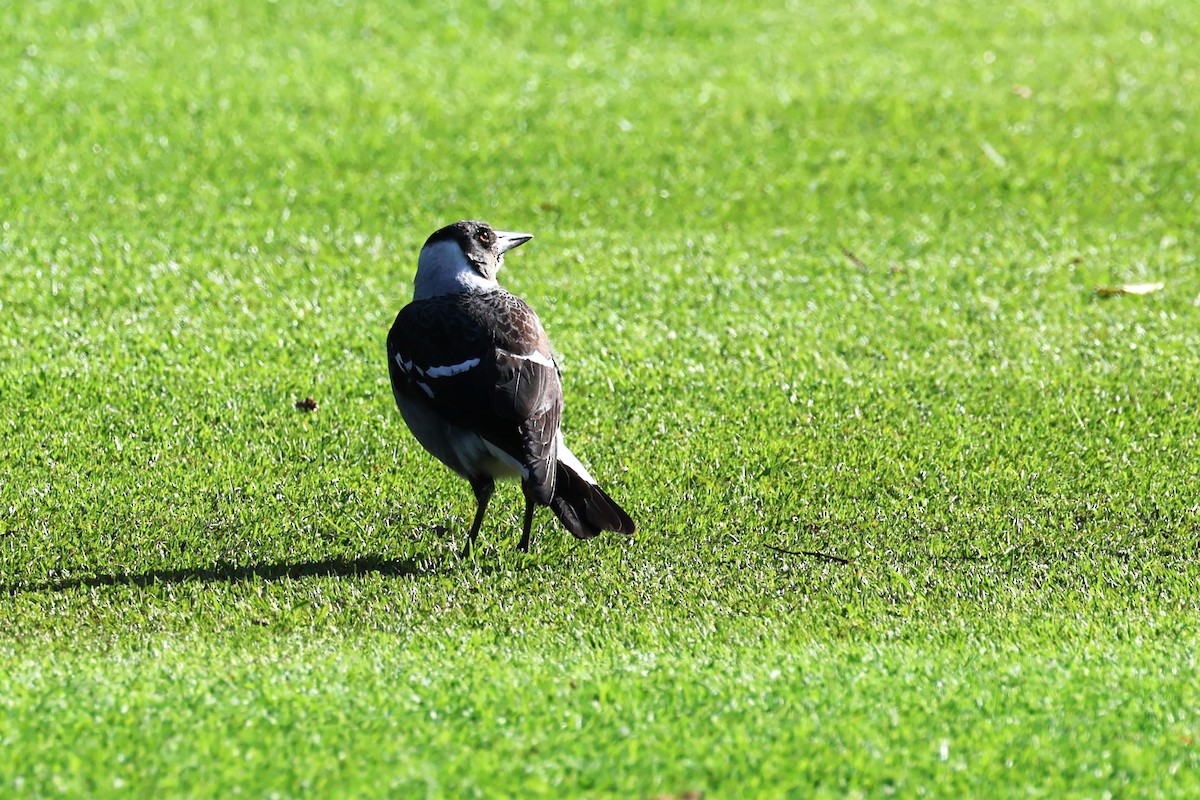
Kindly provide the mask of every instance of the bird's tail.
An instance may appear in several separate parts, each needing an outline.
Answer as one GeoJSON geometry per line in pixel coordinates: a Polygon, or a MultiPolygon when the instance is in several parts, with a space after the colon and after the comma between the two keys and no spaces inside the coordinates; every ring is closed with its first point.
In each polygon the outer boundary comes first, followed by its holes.
{"type": "Polygon", "coordinates": [[[577,538],[586,539],[595,538],[602,530],[633,535],[635,531],[635,524],[626,512],[601,489],[582,465],[565,447],[560,445],[555,488],[555,493],[549,504],[551,509],[567,529],[577,538]]]}

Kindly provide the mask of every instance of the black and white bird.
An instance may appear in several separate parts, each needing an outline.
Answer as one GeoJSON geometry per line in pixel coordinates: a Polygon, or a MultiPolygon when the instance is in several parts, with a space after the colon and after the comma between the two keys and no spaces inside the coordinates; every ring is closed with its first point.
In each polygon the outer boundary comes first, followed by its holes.
{"type": "Polygon", "coordinates": [[[498,478],[520,478],[525,500],[522,536],[517,549],[528,550],[536,507],[546,504],[573,535],[587,540],[605,531],[633,534],[635,523],[603,490],[563,442],[560,426],[563,404],[560,373],[544,329],[534,311],[522,300],[501,287],[495,278],[508,251],[532,239],[530,234],[496,231],[482,221],[461,221],[436,231],[426,241],[419,255],[412,301],[399,312],[387,338],[390,376],[396,402],[415,439],[449,468],[470,482],[478,505],[463,555],[472,549],[498,478]]]}

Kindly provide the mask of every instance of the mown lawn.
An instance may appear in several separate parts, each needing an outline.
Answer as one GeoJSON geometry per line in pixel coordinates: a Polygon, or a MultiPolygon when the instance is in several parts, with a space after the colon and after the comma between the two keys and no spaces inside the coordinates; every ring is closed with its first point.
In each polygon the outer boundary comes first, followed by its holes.
{"type": "Polygon", "coordinates": [[[1200,245],[1195,196],[1200,184],[1200,8],[1165,2],[666,4],[451,3],[423,9],[368,2],[118,3],[13,3],[0,18],[0,478],[0,796],[467,796],[760,797],[881,796],[1188,797],[1200,794],[1200,466],[1200,245]],[[396,310],[408,300],[417,251],[431,230],[468,216],[537,236],[509,259],[501,280],[537,308],[563,360],[568,441],[640,525],[637,537],[575,542],[543,510],[529,555],[516,554],[521,499],[515,486],[497,493],[475,558],[456,557],[474,507],[468,489],[416,445],[393,406],[382,342],[396,310]],[[1162,282],[1152,294],[1101,298],[1096,286],[1162,282]]]}

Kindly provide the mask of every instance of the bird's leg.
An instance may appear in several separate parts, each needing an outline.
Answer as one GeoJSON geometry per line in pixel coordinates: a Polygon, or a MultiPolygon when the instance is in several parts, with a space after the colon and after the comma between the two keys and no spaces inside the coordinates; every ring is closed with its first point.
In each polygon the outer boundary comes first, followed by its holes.
{"type": "Polygon", "coordinates": [[[477,503],[476,514],[468,535],[468,540],[461,554],[464,559],[469,556],[473,547],[484,517],[489,502],[495,490],[495,481],[490,478],[471,479],[471,484],[477,503]]]}
{"type": "Polygon", "coordinates": [[[531,528],[537,504],[532,498],[527,497],[522,530],[522,537],[517,546],[517,550],[524,552],[528,552],[531,539],[531,528]]]}

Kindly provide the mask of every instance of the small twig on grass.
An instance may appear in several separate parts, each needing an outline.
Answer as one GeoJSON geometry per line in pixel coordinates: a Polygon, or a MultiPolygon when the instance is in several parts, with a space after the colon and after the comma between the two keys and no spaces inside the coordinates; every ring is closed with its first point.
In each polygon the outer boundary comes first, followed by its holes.
{"type": "Polygon", "coordinates": [[[765,544],[767,548],[782,554],[798,556],[804,556],[822,559],[833,562],[843,564],[849,564],[854,563],[850,560],[842,557],[824,553],[817,551],[795,551],[782,548],[773,545],[765,544]]]}
{"type": "Polygon", "coordinates": [[[870,272],[870,267],[852,251],[844,247],[842,250],[843,255],[847,257],[856,268],[865,273],[870,272]]]}

